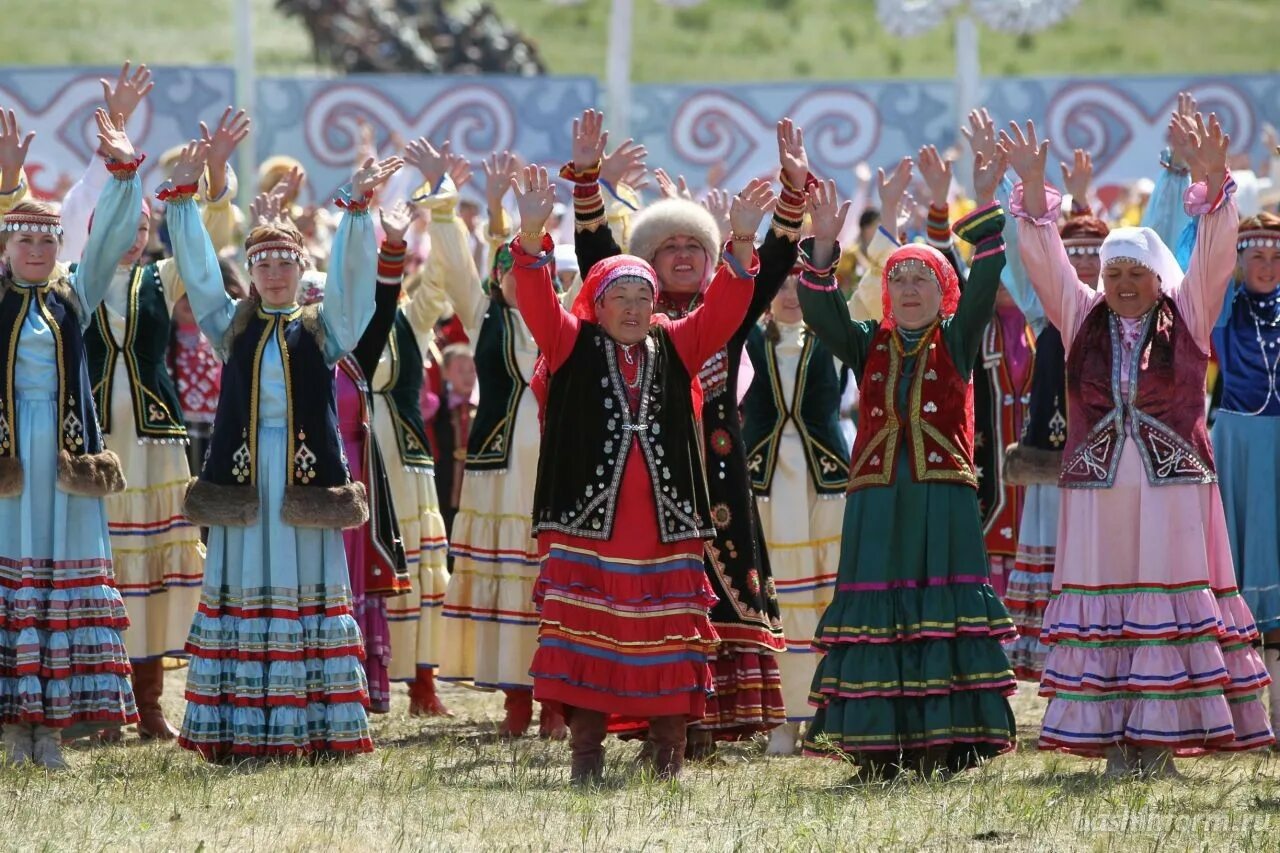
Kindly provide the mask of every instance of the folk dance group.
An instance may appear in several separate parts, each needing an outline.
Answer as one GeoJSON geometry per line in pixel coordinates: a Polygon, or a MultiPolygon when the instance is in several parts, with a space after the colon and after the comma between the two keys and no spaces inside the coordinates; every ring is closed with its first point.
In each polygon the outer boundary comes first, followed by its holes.
{"type": "Polygon", "coordinates": [[[215,249],[233,190],[226,165],[249,124],[231,115],[171,156],[159,195],[173,258],[141,264],[151,219],[125,123],[146,82],[123,74],[97,116],[99,155],[61,207],[25,199],[25,138],[11,112],[0,123],[4,267],[0,307],[0,706],[7,761],[65,768],[60,743],[74,737],[116,738],[126,724],[215,760],[372,751],[368,714],[388,711],[391,681],[409,682],[414,714],[446,713],[434,691],[435,676],[506,692],[505,737],[523,735],[539,702],[543,736],[569,739],[574,784],[602,778],[606,734],[645,738],[642,760],[663,778],[725,741],[771,731],[769,752],[848,755],[862,780],[959,772],[1015,747],[1015,679],[1037,680],[1047,701],[1039,747],[1107,759],[1107,774],[1176,774],[1171,758],[1272,745],[1280,657],[1280,538],[1275,517],[1280,477],[1280,218],[1265,213],[1240,222],[1223,129],[1186,108],[1170,121],[1171,155],[1147,212],[1164,226],[1111,228],[1085,211],[1064,219],[1061,194],[1046,182],[1046,146],[1030,123],[998,133],[984,111],[970,116],[974,208],[950,225],[951,166],[928,146],[879,179],[884,227],[841,249],[850,204],[810,171],[800,128],[779,122],[780,192],[766,179],[704,206],[676,194],[625,217],[645,152],[629,142],[608,154],[600,113],[583,113],[562,178],[573,186],[574,247],[556,247],[547,229],[557,202],[549,174],[499,153],[486,164],[491,260],[484,278],[456,209],[466,164],[418,139],[398,157],[363,162],[339,194],[326,274],[316,274],[284,193],[259,195],[246,239],[247,289],[215,249]],[[452,311],[469,340],[481,391],[458,457],[434,460],[419,398],[438,319],[452,311]],[[197,478],[188,477],[186,419],[166,360],[177,306],[184,306],[221,363],[220,393],[197,478]],[[917,164],[931,195],[926,242],[899,243],[898,217],[917,164]],[[187,657],[185,718],[176,732],[159,711],[164,657],[187,657]],[[431,250],[424,269],[402,290],[410,208],[424,208],[431,250]],[[1212,351],[1224,386],[1213,432],[1206,423],[1205,386],[1212,351]],[[851,447],[840,417],[846,384],[858,387],[857,429],[851,447]],[[852,256],[863,278],[850,295],[835,280],[852,256]],[[400,199],[386,185],[403,166],[415,174],[400,199]],[[445,528],[435,475],[451,484],[445,528]],[[518,222],[502,211],[513,191],[518,222]]]}

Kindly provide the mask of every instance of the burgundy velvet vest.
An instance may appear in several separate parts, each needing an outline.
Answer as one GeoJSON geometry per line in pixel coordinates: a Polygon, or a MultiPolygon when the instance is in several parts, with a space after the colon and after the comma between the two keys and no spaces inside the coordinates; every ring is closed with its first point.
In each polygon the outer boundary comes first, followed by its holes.
{"type": "Polygon", "coordinates": [[[1151,485],[1200,484],[1216,482],[1212,450],[1206,426],[1204,394],[1208,356],[1201,351],[1172,299],[1164,295],[1146,318],[1129,369],[1129,386],[1126,393],[1121,387],[1122,346],[1120,321],[1101,300],[1090,312],[1073,342],[1067,359],[1068,429],[1067,448],[1059,483],[1066,488],[1106,488],[1113,485],[1126,432],[1134,439],[1151,485]]]}
{"type": "Polygon", "coordinates": [[[919,482],[948,482],[977,487],[973,458],[974,395],[971,381],[958,370],[943,341],[941,325],[931,331],[920,355],[915,358],[905,412],[898,405],[899,382],[905,369],[911,369],[894,332],[882,327],[875,333],[863,371],[858,429],[852,453],[849,491],[893,484],[899,447],[905,443],[914,479],[919,482]]]}

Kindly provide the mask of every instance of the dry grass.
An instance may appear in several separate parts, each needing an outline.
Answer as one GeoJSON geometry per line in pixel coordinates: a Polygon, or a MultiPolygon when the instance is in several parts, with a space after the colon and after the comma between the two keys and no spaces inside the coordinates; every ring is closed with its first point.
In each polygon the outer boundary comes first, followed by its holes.
{"type": "MultiPolygon", "coordinates": [[[[209,765],[172,746],[142,745],[130,735],[123,746],[73,750],[70,772],[52,777],[37,769],[0,770],[0,848],[51,850],[367,850],[434,849],[551,850],[1098,850],[1280,850],[1280,763],[1268,753],[1183,762],[1184,781],[1113,783],[1100,778],[1101,762],[1045,755],[1033,749],[1041,704],[1027,686],[1016,700],[1022,745],[1019,751],[948,783],[907,783],[857,790],[835,790],[849,772],[841,763],[798,758],[765,759],[760,744],[732,745],[711,766],[691,766],[678,784],[654,782],[631,769],[637,746],[610,741],[606,787],[586,795],[567,788],[567,748],[530,738],[508,746],[491,736],[502,709],[499,697],[456,688],[445,691],[458,720],[423,722],[407,718],[404,693],[397,695],[392,714],[376,720],[377,753],[339,764],[271,763],[236,769],[209,765]]],[[[170,673],[167,700],[174,719],[180,719],[182,670],[170,673]]]]}

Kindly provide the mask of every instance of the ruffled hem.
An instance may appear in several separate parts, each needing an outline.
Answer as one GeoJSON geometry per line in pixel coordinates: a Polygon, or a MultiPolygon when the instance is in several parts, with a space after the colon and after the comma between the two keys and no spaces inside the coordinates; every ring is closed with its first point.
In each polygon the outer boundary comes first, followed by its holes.
{"type": "Polygon", "coordinates": [[[29,674],[16,677],[0,676],[0,720],[7,724],[16,723],[36,724],[57,728],[65,728],[82,724],[125,725],[138,722],[139,717],[129,676],[130,671],[126,660],[123,673],[105,672],[50,678],[29,674]]]}
{"type": "Polygon", "coordinates": [[[180,747],[199,753],[209,761],[234,757],[287,757],[308,755],[314,753],[364,753],[373,751],[373,744],[364,707],[358,703],[348,702],[326,704],[313,702],[299,707],[283,707],[268,709],[245,707],[189,705],[178,740],[180,747]]]}
{"type": "Polygon", "coordinates": [[[1007,649],[1009,660],[1016,680],[1029,682],[1040,683],[1049,649],[1036,635],[1021,634],[1007,649]]]}
{"type": "Polygon", "coordinates": [[[368,704],[367,680],[359,658],[354,656],[296,661],[276,661],[266,664],[256,661],[192,659],[188,668],[186,695],[188,702],[200,705],[263,708],[286,707],[304,707],[316,703],[357,703],[363,707],[368,704]]]}
{"type": "Polygon", "coordinates": [[[847,700],[874,698],[919,698],[973,691],[994,691],[1006,695],[1016,691],[1016,684],[1006,655],[998,642],[988,637],[962,637],[957,639],[924,641],[888,647],[880,644],[834,646],[818,664],[810,694],[810,704],[821,705],[836,699],[847,700]]]}
{"type": "Polygon", "coordinates": [[[1051,700],[1042,723],[1039,748],[1092,757],[1102,756],[1106,749],[1119,744],[1170,749],[1178,756],[1193,756],[1211,752],[1252,750],[1268,746],[1276,742],[1264,707],[1257,694],[1230,701],[1219,692],[1203,695],[1186,695],[1173,698],[1102,698],[1092,701],[1051,700]]]}
{"type": "Polygon", "coordinates": [[[1013,749],[1016,742],[1015,722],[1007,698],[996,691],[966,691],[948,695],[905,698],[876,697],[848,700],[838,699],[818,707],[804,741],[805,752],[810,755],[851,754],[867,753],[899,755],[913,751],[939,747],[952,747],[947,766],[960,770],[986,759],[1013,749]]]}
{"type": "Polygon", "coordinates": [[[129,622],[122,598],[109,579],[105,578],[99,583],[62,586],[28,585],[17,588],[0,588],[0,630],[19,631],[30,629],[58,632],[84,628],[107,628],[119,631],[127,629],[129,622]]]}
{"type": "Polygon", "coordinates": [[[762,654],[753,649],[736,649],[722,645],[711,663],[714,692],[707,698],[706,713],[697,726],[714,730],[717,740],[739,740],[760,732],[768,731],[787,721],[782,691],[781,674],[773,654],[762,654]]]}
{"type": "Polygon", "coordinates": [[[1072,587],[1056,593],[1045,611],[1042,637],[1047,644],[1066,641],[1101,643],[1135,640],[1182,640],[1202,636],[1215,637],[1223,645],[1250,643],[1259,637],[1258,631],[1248,607],[1235,589],[1213,590],[1204,585],[1187,585],[1162,588],[1152,584],[1093,590],[1072,587]]]}
{"type": "Polygon", "coordinates": [[[193,619],[185,651],[200,659],[267,662],[341,658],[351,656],[363,660],[364,642],[354,618],[345,605],[335,609],[334,615],[311,614],[293,618],[282,616],[245,618],[232,615],[210,616],[202,606],[193,619]]]}
{"type": "Polygon", "coordinates": [[[815,635],[814,646],[821,649],[850,644],[890,644],[967,637],[1002,638],[1014,634],[1013,623],[991,586],[983,580],[961,581],[944,579],[938,584],[904,585],[900,588],[840,590],[823,616],[815,635]]]}

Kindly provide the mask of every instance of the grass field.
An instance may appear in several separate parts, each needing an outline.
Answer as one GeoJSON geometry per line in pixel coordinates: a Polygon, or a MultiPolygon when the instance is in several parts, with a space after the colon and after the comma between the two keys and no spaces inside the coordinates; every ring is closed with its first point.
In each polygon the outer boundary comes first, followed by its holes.
{"type": "MultiPolygon", "coordinates": [[[[681,9],[658,4],[657,0],[635,0],[635,80],[676,81],[946,77],[952,74],[951,26],[910,41],[891,38],[874,19],[874,0],[706,0],[702,5],[681,9]]],[[[1280,69],[1276,0],[1083,0],[1075,16],[1053,30],[1020,39],[987,31],[982,34],[984,73],[991,75],[1037,75],[1270,72],[1280,69]]],[[[44,0],[38,3],[9,0],[3,4],[5,47],[0,65],[118,64],[125,57],[161,64],[225,63],[233,60],[232,0],[44,0]]],[[[489,0],[504,16],[537,41],[552,72],[598,76],[604,71],[605,25],[610,0],[591,0],[568,9],[549,0],[489,0]]],[[[299,22],[276,13],[273,0],[255,0],[255,49],[263,73],[313,70],[309,37],[299,22]]]]}
{"type": "MultiPolygon", "coordinates": [[[[346,762],[320,765],[282,763],[235,768],[208,765],[173,746],[141,745],[131,733],[122,746],[69,750],[71,771],[50,777],[38,769],[0,770],[0,848],[31,850],[366,850],[437,849],[537,851],[1013,850],[1262,851],[1280,850],[1280,759],[1268,753],[1182,762],[1185,781],[1111,782],[1101,778],[1101,762],[1040,754],[1033,748],[1042,706],[1029,686],[1015,700],[1020,750],[949,782],[900,782],[888,787],[837,790],[850,769],[838,762],[799,758],[765,759],[760,744],[730,744],[711,765],[690,766],[679,783],[659,783],[636,774],[631,765],[638,746],[609,741],[605,789],[586,795],[567,788],[568,748],[530,738],[506,745],[491,736],[502,709],[500,697],[456,688],[445,691],[458,720],[421,722],[406,716],[407,696],[396,695],[392,714],[375,720],[378,752],[346,762]]],[[[167,703],[175,722],[181,718],[182,669],[169,674],[167,703]]]]}

